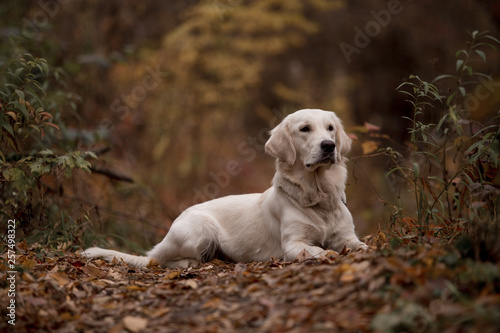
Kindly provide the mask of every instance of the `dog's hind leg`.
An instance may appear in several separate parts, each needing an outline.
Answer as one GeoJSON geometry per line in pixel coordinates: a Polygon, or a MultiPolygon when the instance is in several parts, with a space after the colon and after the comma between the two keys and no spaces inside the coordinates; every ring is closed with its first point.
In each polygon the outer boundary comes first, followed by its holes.
{"type": "Polygon", "coordinates": [[[179,218],[183,219],[174,223],[165,238],[150,251],[147,255],[157,261],[162,267],[197,267],[201,263],[212,260],[214,256],[208,253],[217,250],[218,246],[218,239],[216,230],[213,226],[214,221],[212,217],[200,214],[185,214],[179,218]]]}
{"type": "Polygon", "coordinates": [[[197,267],[199,264],[199,254],[197,254],[195,244],[187,239],[180,238],[180,237],[170,230],[164,239],[151,250],[146,255],[158,262],[161,267],[168,267],[172,268],[177,267],[183,268],[192,267],[197,267]]]}

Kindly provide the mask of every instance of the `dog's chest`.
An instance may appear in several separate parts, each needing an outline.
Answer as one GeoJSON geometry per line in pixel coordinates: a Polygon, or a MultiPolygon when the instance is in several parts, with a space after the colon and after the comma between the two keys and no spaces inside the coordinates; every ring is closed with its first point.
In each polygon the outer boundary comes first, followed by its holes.
{"type": "Polygon", "coordinates": [[[313,236],[315,244],[323,246],[329,242],[333,238],[338,234],[340,226],[341,226],[344,219],[344,214],[351,214],[345,211],[342,206],[336,204],[331,206],[330,210],[321,210],[314,213],[315,217],[313,222],[315,231],[313,236]]]}

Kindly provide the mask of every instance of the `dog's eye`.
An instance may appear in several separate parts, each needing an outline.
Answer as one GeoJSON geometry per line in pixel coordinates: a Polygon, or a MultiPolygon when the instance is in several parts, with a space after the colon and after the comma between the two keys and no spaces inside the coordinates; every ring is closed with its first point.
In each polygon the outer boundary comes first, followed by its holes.
{"type": "Polygon", "coordinates": [[[306,126],[301,127],[300,130],[302,132],[310,132],[310,127],[306,125],[306,126]]]}
{"type": "Polygon", "coordinates": [[[328,131],[333,131],[334,129],[332,125],[329,125],[328,127],[328,131]]]}

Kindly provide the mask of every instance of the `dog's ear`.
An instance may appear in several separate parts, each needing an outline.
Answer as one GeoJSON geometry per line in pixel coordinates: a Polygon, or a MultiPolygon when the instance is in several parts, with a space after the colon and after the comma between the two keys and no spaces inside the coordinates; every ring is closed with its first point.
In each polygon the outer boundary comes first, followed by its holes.
{"type": "Polygon", "coordinates": [[[296,157],[296,152],[287,122],[283,121],[271,131],[271,135],[269,139],[265,145],[265,151],[272,156],[278,159],[286,162],[287,164],[292,165],[295,163],[296,157]]]}
{"type": "Polygon", "coordinates": [[[336,142],[337,152],[337,159],[340,163],[343,160],[345,155],[350,152],[352,144],[352,140],[345,132],[341,121],[337,118],[336,120],[337,124],[336,142]]]}

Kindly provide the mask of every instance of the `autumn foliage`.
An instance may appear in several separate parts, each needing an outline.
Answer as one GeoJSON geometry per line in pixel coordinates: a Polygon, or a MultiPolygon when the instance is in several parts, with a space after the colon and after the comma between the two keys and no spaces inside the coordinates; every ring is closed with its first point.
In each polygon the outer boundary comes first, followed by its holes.
{"type": "Polygon", "coordinates": [[[7,1],[0,3],[0,226],[15,219],[16,249],[8,248],[8,233],[1,234],[0,284],[1,330],[13,328],[6,323],[11,286],[16,286],[16,331],[177,332],[256,331],[260,332],[365,331],[387,332],[500,331],[500,239],[498,158],[500,154],[499,7],[494,0],[392,1],[295,0],[105,1],[7,1]],[[154,266],[139,270],[117,261],[111,263],[79,257],[78,249],[98,244],[140,254],[162,239],[173,220],[188,206],[223,195],[256,192],[268,189],[275,168],[272,160],[263,153],[269,131],[287,114],[306,106],[336,111],[354,142],[348,168],[347,201],[359,233],[372,248],[367,252],[333,252],[319,259],[302,254],[292,263],[273,258],[261,263],[210,262],[198,268],[165,270],[154,266]],[[11,266],[8,249],[15,252],[15,265],[11,266]]]}

